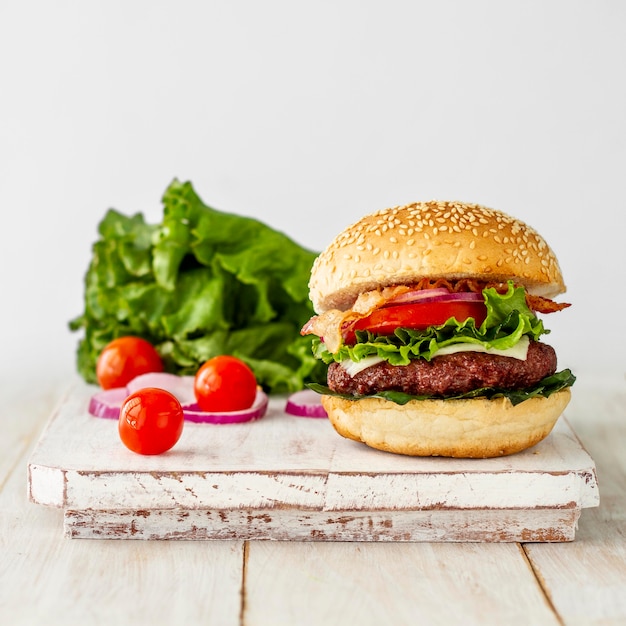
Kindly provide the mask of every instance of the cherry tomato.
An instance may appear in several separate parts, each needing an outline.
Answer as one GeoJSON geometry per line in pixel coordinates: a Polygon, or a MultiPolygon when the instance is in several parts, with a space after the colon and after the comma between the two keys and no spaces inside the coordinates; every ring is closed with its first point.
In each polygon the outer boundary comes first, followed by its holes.
{"type": "Polygon", "coordinates": [[[103,350],[99,356],[96,366],[96,375],[101,388],[106,389],[126,386],[136,376],[152,372],[163,372],[162,360],[154,347],[147,341],[138,337],[130,336],[124,336],[111,341],[103,350]]]}
{"type": "Polygon", "coordinates": [[[207,361],[201,366],[196,374],[194,382],[194,390],[197,402],[201,410],[209,412],[227,412],[248,409],[253,405],[257,391],[257,384],[255,376],[251,369],[241,360],[232,356],[225,355],[215,357],[207,361]]]}
{"type": "Polygon", "coordinates": [[[124,402],[121,409],[118,426],[120,438],[126,447],[134,452],[145,455],[156,455],[165,452],[173,447],[179,439],[182,433],[184,424],[184,414],[180,403],[176,397],[169,392],[159,388],[143,388],[130,395],[124,402]]]}
{"type": "Polygon", "coordinates": [[[483,302],[448,302],[416,303],[385,307],[374,311],[368,316],[357,321],[351,328],[346,339],[349,343],[354,341],[354,330],[365,330],[382,335],[391,334],[398,328],[425,329],[429,326],[440,325],[453,317],[458,321],[462,322],[469,318],[474,318],[476,325],[481,325],[488,313],[483,302]]]}

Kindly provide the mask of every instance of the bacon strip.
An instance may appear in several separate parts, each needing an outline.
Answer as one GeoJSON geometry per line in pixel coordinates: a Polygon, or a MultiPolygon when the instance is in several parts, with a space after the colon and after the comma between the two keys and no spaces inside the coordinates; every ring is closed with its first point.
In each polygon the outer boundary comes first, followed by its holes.
{"type": "Polygon", "coordinates": [[[366,317],[377,309],[381,308],[390,300],[413,289],[406,285],[399,285],[361,293],[353,305],[352,309],[345,311],[334,309],[325,312],[310,319],[301,330],[301,335],[314,334],[322,338],[328,350],[334,352],[339,349],[343,339],[342,330],[351,323],[366,317]]]}
{"type": "Polygon", "coordinates": [[[541,313],[548,313],[557,312],[569,307],[571,303],[558,303],[550,299],[539,296],[527,294],[526,297],[526,302],[531,310],[541,313]]]}

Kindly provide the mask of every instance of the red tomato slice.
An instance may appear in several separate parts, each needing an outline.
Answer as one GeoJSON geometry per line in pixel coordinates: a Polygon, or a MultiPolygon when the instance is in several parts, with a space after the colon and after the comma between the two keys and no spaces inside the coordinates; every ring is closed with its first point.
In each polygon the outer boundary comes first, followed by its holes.
{"type": "Polygon", "coordinates": [[[257,392],[257,383],[254,373],[244,362],[234,356],[222,355],[208,360],[201,366],[196,374],[194,382],[194,391],[198,405],[202,411],[211,412],[228,412],[248,409],[253,405],[257,392]]]}
{"type": "Polygon", "coordinates": [[[163,363],[156,349],[146,340],[133,336],[124,336],[111,341],[102,351],[97,359],[96,373],[99,384],[104,390],[118,387],[124,387],[134,378],[142,374],[163,371],[163,363]]]}
{"type": "Polygon", "coordinates": [[[430,326],[441,325],[451,318],[455,318],[458,322],[462,322],[469,318],[474,318],[476,325],[481,325],[487,315],[486,307],[483,302],[445,302],[419,303],[385,307],[374,311],[368,316],[357,321],[350,329],[346,340],[349,344],[354,341],[354,330],[367,330],[373,333],[384,335],[391,334],[398,328],[406,328],[423,330],[430,326]]]}
{"type": "Polygon", "coordinates": [[[154,388],[143,388],[130,395],[124,402],[120,411],[118,426],[120,438],[126,447],[134,452],[145,455],[156,455],[165,452],[174,446],[182,434],[184,423],[184,414],[180,403],[174,395],[162,389],[154,388]]]}

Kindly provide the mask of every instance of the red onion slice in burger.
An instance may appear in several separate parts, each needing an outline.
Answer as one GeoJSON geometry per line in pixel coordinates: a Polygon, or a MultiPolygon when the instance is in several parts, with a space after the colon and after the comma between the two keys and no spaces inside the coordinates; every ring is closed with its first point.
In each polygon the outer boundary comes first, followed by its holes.
{"type": "Polygon", "coordinates": [[[449,292],[446,288],[440,289],[431,289],[415,291],[411,291],[400,295],[388,301],[385,305],[412,304],[434,302],[470,302],[483,301],[483,294],[472,292],[449,292]]]}

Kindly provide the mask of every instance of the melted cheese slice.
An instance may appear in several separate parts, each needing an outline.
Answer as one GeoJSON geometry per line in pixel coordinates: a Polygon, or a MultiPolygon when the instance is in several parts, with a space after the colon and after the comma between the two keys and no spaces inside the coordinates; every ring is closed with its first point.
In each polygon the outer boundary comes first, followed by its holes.
{"type": "Polygon", "coordinates": [[[452,354],[460,352],[480,352],[489,354],[514,358],[521,360],[526,360],[530,341],[528,336],[523,335],[517,344],[511,348],[503,350],[490,348],[486,348],[478,344],[464,343],[453,344],[442,348],[436,352],[435,356],[440,356],[452,354]]]}
{"type": "MultiPolygon", "coordinates": [[[[486,348],[478,344],[468,343],[459,343],[446,346],[437,351],[435,356],[440,356],[463,352],[478,352],[507,357],[514,358],[521,360],[526,360],[530,341],[528,336],[522,336],[519,342],[511,348],[504,350],[486,348]]],[[[347,359],[343,360],[340,364],[351,377],[370,367],[383,361],[385,359],[375,356],[364,358],[357,362],[347,359]]]]}
{"type": "Polygon", "coordinates": [[[353,377],[357,374],[366,369],[385,360],[376,356],[364,358],[357,362],[353,361],[350,359],[345,359],[339,363],[345,370],[349,376],[353,377]]]}

